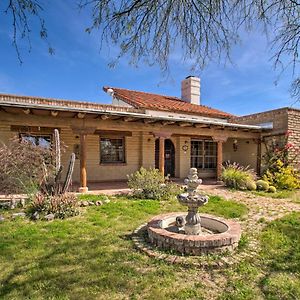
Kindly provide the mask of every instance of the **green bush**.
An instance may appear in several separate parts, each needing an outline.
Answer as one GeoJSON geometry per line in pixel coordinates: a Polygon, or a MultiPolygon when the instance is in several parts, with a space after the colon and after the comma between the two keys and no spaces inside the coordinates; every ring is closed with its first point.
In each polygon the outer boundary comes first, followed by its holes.
{"type": "Polygon", "coordinates": [[[269,189],[269,183],[267,181],[263,180],[259,180],[256,182],[257,188],[257,190],[264,191],[268,191],[269,189]]]}
{"type": "Polygon", "coordinates": [[[279,189],[287,189],[291,190],[300,188],[300,180],[299,173],[291,166],[285,166],[283,162],[279,160],[273,166],[273,170],[267,170],[264,175],[262,179],[266,180],[279,189]]]}
{"type": "Polygon", "coordinates": [[[229,163],[229,162],[223,167],[222,178],[222,179],[227,187],[229,187],[237,189],[246,189],[248,184],[255,181],[256,177],[254,170],[250,169],[248,168],[250,167],[245,167],[241,166],[236,163],[229,163]]]}
{"type": "Polygon", "coordinates": [[[34,214],[36,212],[43,216],[50,214],[53,214],[55,218],[63,219],[69,217],[74,216],[78,214],[78,207],[77,203],[78,203],[76,196],[73,194],[67,193],[59,195],[53,196],[47,195],[40,193],[38,193],[33,196],[29,209],[30,214],[34,214]]]}
{"type": "Polygon", "coordinates": [[[257,186],[255,182],[253,181],[247,181],[246,184],[247,189],[251,191],[258,189],[257,188],[257,186]]]}
{"type": "Polygon", "coordinates": [[[161,172],[157,169],[152,168],[148,169],[141,167],[140,169],[132,174],[127,176],[128,178],[128,187],[133,190],[133,195],[138,198],[145,199],[152,199],[161,200],[170,199],[171,197],[180,193],[180,187],[172,182],[168,182],[161,172]]]}
{"type": "Polygon", "coordinates": [[[270,186],[268,190],[268,192],[273,193],[275,193],[277,191],[276,188],[277,187],[271,186],[270,186]]]}

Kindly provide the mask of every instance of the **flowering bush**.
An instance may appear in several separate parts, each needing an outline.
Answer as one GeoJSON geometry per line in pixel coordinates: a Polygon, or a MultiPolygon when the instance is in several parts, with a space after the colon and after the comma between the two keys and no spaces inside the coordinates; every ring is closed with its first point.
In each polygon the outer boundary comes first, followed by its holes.
{"type": "Polygon", "coordinates": [[[264,171],[263,179],[267,181],[272,185],[280,189],[295,189],[300,188],[300,180],[299,173],[294,167],[296,158],[299,154],[299,149],[293,144],[289,142],[289,137],[291,132],[288,131],[281,142],[274,139],[270,143],[265,143],[266,147],[266,152],[264,156],[265,165],[267,167],[265,173],[264,171]]]}
{"type": "Polygon", "coordinates": [[[226,186],[237,189],[247,189],[248,187],[252,189],[255,184],[254,182],[256,178],[256,175],[253,169],[251,169],[248,167],[244,167],[234,162],[234,163],[227,162],[223,168],[222,176],[222,180],[223,180],[226,186]]]}
{"type": "Polygon", "coordinates": [[[141,167],[140,169],[132,174],[127,176],[128,178],[128,187],[133,190],[133,195],[139,198],[154,199],[161,200],[170,198],[180,192],[179,186],[171,182],[168,182],[167,180],[159,170],[153,168],[147,169],[141,167]]]}

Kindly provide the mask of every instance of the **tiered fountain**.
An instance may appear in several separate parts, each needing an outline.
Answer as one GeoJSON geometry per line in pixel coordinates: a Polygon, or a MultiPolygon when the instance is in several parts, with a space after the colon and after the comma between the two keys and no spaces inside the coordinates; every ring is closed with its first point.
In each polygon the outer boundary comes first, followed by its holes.
{"type": "Polygon", "coordinates": [[[233,250],[237,246],[241,234],[240,225],[236,222],[206,214],[198,215],[198,208],[208,202],[208,196],[202,195],[197,191],[198,186],[203,182],[198,177],[196,168],[191,168],[187,179],[184,181],[187,186],[187,192],[177,196],[180,203],[188,207],[188,213],[171,213],[157,216],[150,221],[147,225],[148,236],[151,243],[161,249],[170,250],[184,254],[193,255],[197,255],[214,252],[221,252],[233,250]]]}

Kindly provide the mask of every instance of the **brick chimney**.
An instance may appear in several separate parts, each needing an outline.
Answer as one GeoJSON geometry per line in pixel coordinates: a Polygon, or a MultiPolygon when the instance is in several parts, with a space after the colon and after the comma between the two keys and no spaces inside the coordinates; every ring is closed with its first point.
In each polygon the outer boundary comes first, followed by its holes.
{"type": "Polygon", "coordinates": [[[187,76],[181,83],[181,99],[189,103],[200,105],[200,79],[199,77],[191,76],[187,76]]]}

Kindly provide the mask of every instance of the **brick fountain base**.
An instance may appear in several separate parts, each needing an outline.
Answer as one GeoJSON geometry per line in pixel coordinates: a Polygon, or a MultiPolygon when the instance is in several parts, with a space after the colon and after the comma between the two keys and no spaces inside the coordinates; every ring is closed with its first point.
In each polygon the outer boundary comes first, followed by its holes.
{"type": "Polygon", "coordinates": [[[240,225],[236,222],[206,214],[201,214],[201,227],[204,229],[203,234],[197,235],[187,235],[176,230],[175,223],[176,217],[180,216],[185,218],[186,213],[182,212],[172,213],[155,216],[147,225],[147,230],[150,243],[162,250],[174,251],[181,254],[190,255],[198,255],[212,253],[219,253],[231,251],[238,246],[241,235],[241,230],[240,225]]]}

